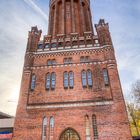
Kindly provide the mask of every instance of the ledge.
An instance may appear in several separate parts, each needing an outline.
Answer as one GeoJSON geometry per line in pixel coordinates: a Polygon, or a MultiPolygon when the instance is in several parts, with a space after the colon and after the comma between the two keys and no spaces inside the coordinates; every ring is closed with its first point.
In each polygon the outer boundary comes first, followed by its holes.
{"type": "Polygon", "coordinates": [[[58,103],[56,104],[57,103],[53,104],[55,103],[50,104],[52,103],[46,104],[33,104],[27,105],[27,110],[34,109],[49,109],[64,108],[79,107],[86,107],[93,106],[112,105],[113,104],[113,100],[108,100],[110,101],[105,101],[91,102],[92,101],[88,102],[76,102],[70,103],[72,102],[66,103],[58,103]]]}

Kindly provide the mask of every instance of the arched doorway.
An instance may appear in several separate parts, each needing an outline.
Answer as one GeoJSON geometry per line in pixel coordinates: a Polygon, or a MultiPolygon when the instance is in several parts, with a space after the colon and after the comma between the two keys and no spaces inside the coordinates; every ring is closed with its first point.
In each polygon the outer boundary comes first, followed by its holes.
{"type": "Polygon", "coordinates": [[[66,129],[62,134],[61,133],[60,140],[80,140],[80,138],[77,132],[74,130],[70,128],[66,129]]]}

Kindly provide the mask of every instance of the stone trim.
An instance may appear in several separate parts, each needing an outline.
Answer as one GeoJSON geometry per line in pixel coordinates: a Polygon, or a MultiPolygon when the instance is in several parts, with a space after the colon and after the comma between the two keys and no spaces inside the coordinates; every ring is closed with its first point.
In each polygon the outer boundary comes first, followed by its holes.
{"type": "Polygon", "coordinates": [[[27,108],[28,110],[33,109],[51,109],[60,108],[64,108],[79,107],[83,107],[94,106],[111,105],[113,104],[113,101],[101,101],[99,102],[88,102],[90,103],[84,102],[86,103],[82,102],[84,103],[80,102],[76,103],[77,102],[73,103],[66,103],[68,104],[62,103],[56,104],[42,105],[27,105],[27,108]]]}
{"type": "Polygon", "coordinates": [[[98,65],[103,64],[113,63],[111,64],[114,66],[113,62],[114,63],[116,64],[116,60],[110,60],[112,59],[109,60],[96,62],[94,61],[84,63],[80,63],[66,64],[59,64],[52,66],[48,66],[46,65],[42,66],[38,66],[28,67],[24,67],[24,69],[28,69],[29,68],[34,69],[38,69],[51,68],[56,68],[57,66],[57,68],[61,67],[65,67],[70,66],[68,67],[77,66],[83,65],[81,66],[86,65],[95,65],[100,64],[98,65]]]}

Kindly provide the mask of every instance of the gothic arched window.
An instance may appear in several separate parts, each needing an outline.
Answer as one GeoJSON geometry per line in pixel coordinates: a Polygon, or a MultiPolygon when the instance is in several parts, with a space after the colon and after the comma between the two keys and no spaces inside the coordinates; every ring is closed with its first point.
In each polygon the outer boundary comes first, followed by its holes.
{"type": "Polygon", "coordinates": [[[92,83],[93,85],[92,80],[92,73],[90,69],[89,71],[88,69],[87,74],[88,86],[91,87],[92,87],[92,83]]]}
{"type": "Polygon", "coordinates": [[[52,117],[50,117],[50,128],[54,128],[54,118],[52,117]]]}
{"type": "Polygon", "coordinates": [[[46,90],[49,90],[50,88],[50,81],[51,77],[50,73],[47,73],[46,78],[46,90]]]}
{"type": "Polygon", "coordinates": [[[38,44],[38,49],[43,49],[43,44],[38,44]]]}
{"type": "Polygon", "coordinates": [[[93,115],[92,118],[93,131],[94,136],[94,140],[97,140],[98,139],[98,135],[97,124],[96,115],[93,115]]]}
{"type": "Polygon", "coordinates": [[[64,72],[64,88],[68,88],[68,73],[66,72],[64,72]]]}
{"type": "Polygon", "coordinates": [[[51,76],[51,88],[54,89],[55,89],[56,78],[56,74],[53,72],[51,76]]]}
{"type": "Polygon", "coordinates": [[[31,90],[34,90],[35,89],[36,77],[34,73],[31,78],[31,90]]]}
{"type": "Polygon", "coordinates": [[[50,48],[50,44],[46,44],[45,46],[46,50],[48,48],[50,48]]]}
{"type": "Polygon", "coordinates": [[[50,66],[52,65],[52,61],[50,59],[47,61],[47,65],[50,66]]]}
{"type": "Polygon", "coordinates": [[[54,118],[52,117],[50,117],[50,125],[49,136],[49,140],[52,140],[54,136],[54,118]]]}
{"type": "Polygon", "coordinates": [[[107,69],[103,69],[103,75],[105,86],[108,86],[109,84],[109,78],[107,69]]]}
{"type": "Polygon", "coordinates": [[[47,132],[46,134],[47,130],[47,118],[45,116],[43,119],[42,132],[42,140],[46,140],[47,132]]]}
{"type": "Polygon", "coordinates": [[[87,114],[85,117],[85,122],[86,134],[86,140],[90,140],[90,127],[89,116],[87,114]]]}
{"type": "Polygon", "coordinates": [[[73,72],[69,72],[69,87],[72,88],[74,87],[74,76],[73,72]]]}
{"type": "Polygon", "coordinates": [[[87,85],[86,72],[84,69],[82,72],[82,86],[84,87],[88,86],[87,85]]]}

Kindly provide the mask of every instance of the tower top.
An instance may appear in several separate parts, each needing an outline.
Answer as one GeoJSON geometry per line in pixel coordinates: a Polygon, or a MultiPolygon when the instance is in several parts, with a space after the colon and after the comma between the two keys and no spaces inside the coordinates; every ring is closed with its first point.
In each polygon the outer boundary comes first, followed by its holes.
{"type": "Polygon", "coordinates": [[[90,0],[50,0],[50,11],[49,20],[48,35],[50,35],[54,38],[59,34],[64,34],[62,35],[68,36],[72,33],[78,33],[80,37],[84,35],[84,32],[92,32],[93,34],[92,20],[90,6],[90,0]]]}

